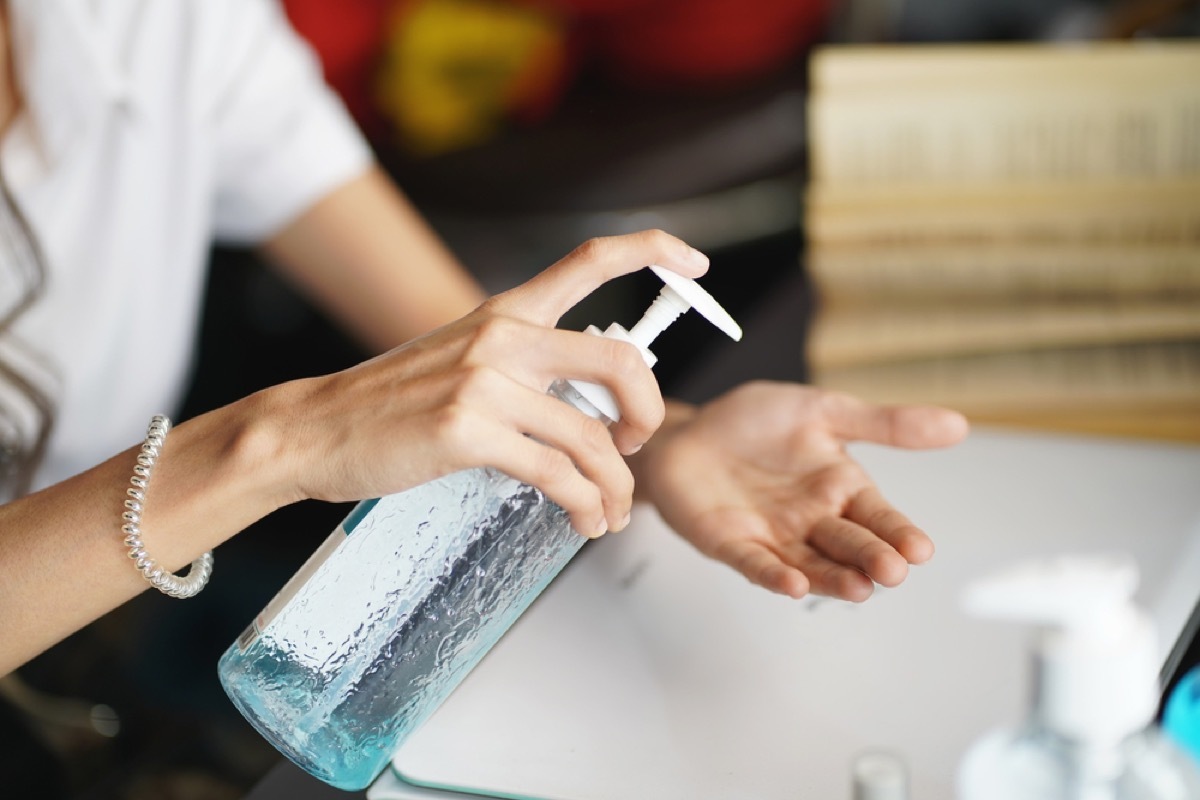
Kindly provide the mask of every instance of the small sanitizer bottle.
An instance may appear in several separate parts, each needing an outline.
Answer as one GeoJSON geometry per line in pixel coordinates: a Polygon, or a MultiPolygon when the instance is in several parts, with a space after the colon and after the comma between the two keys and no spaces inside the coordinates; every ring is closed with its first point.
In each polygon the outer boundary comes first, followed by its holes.
{"type": "Polygon", "coordinates": [[[1032,709],[1022,726],[988,734],[969,750],[960,766],[958,800],[1197,800],[1200,796],[1200,769],[1153,724],[1158,704],[1158,653],[1154,624],[1132,601],[1137,579],[1136,565],[1124,556],[1055,557],[1018,567],[972,585],[966,593],[967,610],[981,616],[1027,622],[1040,626],[1035,651],[1036,678],[1032,709]]]}
{"type": "MultiPolygon", "coordinates": [[[[267,740],[303,769],[337,788],[362,790],[384,769],[396,749],[441,703],[587,540],[570,526],[566,512],[534,488],[491,468],[475,468],[443,477],[400,493],[359,503],[219,660],[219,680],[238,709],[267,740]]],[[[681,314],[693,307],[735,340],[742,331],[716,301],[695,282],[659,267],[650,267],[666,284],[638,324],[628,331],[614,323],[602,335],[637,344],[648,364],[655,362],[647,346],[681,314]]],[[[605,387],[581,381],[557,381],[549,392],[606,423],[620,419],[616,403],[605,387]]]]}

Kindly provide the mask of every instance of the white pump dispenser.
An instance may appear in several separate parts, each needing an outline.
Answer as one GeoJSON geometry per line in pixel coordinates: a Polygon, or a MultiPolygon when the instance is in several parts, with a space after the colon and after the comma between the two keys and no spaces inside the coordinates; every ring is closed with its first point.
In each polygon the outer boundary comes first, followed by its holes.
{"type": "Polygon", "coordinates": [[[1157,635],[1152,621],[1132,602],[1138,579],[1135,562],[1121,555],[1051,557],[1004,571],[970,586],[964,596],[965,609],[978,616],[1039,625],[1035,648],[1036,671],[1033,708],[1022,729],[996,732],[979,741],[966,755],[959,776],[960,800],[1055,800],[1069,798],[1088,800],[1200,798],[1200,775],[1152,726],[1158,703],[1157,635]]]}
{"type": "MultiPolygon", "coordinates": [[[[739,341],[742,336],[741,328],[710,294],[694,281],[657,265],[652,265],[648,268],[663,281],[664,285],[654,302],[649,306],[639,322],[629,331],[614,321],[603,333],[594,326],[589,326],[586,332],[628,342],[637,346],[648,366],[654,366],[657,360],[649,348],[650,344],[683,313],[693,307],[711,323],[735,341],[739,341]]],[[[620,411],[610,391],[602,385],[574,379],[568,383],[588,402],[585,406],[572,397],[571,402],[593,416],[602,416],[614,422],[620,420],[620,411]]]]}

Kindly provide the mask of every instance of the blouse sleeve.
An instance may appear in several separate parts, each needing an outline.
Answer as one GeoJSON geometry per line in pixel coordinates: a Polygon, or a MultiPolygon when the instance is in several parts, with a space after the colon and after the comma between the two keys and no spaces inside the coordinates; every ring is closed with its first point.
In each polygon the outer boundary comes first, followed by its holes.
{"type": "Polygon", "coordinates": [[[215,81],[209,114],[215,133],[216,202],[214,212],[215,235],[221,240],[254,243],[269,237],[324,196],[364,171],[372,161],[372,152],[336,94],[325,84],[317,57],[291,27],[275,0],[203,0],[212,15],[205,38],[213,43],[215,81]]]}

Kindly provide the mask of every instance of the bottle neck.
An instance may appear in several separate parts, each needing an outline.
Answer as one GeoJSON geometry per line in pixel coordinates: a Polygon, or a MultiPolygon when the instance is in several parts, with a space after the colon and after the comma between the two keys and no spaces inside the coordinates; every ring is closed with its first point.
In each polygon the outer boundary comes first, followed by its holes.
{"type": "Polygon", "coordinates": [[[1033,656],[1033,708],[1046,727],[1069,739],[1101,751],[1118,747],[1131,735],[1144,729],[1153,722],[1158,703],[1156,658],[1148,622],[1141,620],[1129,632],[1113,642],[1053,631],[1041,635],[1033,656]]]}
{"type": "Polygon", "coordinates": [[[629,332],[631,339],[645,349],[682,314],[691,307],[675,290],[665,285],[642,317],[629,332]]]}
{"type": "Polygon", "coordinates": [[[1069,796],[1075,800],[1107,800],[1116,796],[1112,792],[1138,752],[1146,748],[1149,732],[1145,730],[1136,732],[1120,740],[1105,742],[1072,739],[1051,728],[1035,715],[1021,737],[1039,749],[1050,753],[1055,760],[1061,764],[1069,785],[1076,789],[1069,796]]]}
{"type": "Polygon", "coordinates": [[[548,394],[573,406],[585,414],[601,421],[606,425],[611,425],[614,420],[610,418],[586,398],[570,381],[563,379],[558,379],[548,388],[548,394]]]}

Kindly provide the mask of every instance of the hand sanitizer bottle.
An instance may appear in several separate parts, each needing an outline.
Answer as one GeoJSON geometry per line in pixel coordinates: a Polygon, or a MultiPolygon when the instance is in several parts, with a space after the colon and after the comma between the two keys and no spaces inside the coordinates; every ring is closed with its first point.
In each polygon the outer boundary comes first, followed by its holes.
{"type": "Polygon", "coordinates": [[[1081,556],[1047,559],[1004,572],[969,587],[964,601],[968,610],[980,616],[1029,622],[1040,626],[1035,650],[1036,680],[1032,710],[1021,727],[987,734],[969,750],[961,765],[958,784],[960,800],[1193,800],[1200,797],[1200,770],[1152,724],[1158,705],[1158,674],[1156,636],[1151,620],[1131,602],[1138,577],[1133,561],[1120,556],[1081,556]]]}
{"type": "MultiPolygon", "coordinates": [[[[231,700],[260,733],[296,764],[337,788],[362,790],[382,771],[401,742],[432,713],[587,540],[572,529],[566,512],[534,488],[489,467],[459,472],[394,495],[360,502],[219,660],[218,675],[231,700]]],[[[681,314],[692,307],[736,340],[742,335],[736,323],[697,283],[654,265],[650,268],[667,284],[642,318],[629,332],[614,322],[603,335],[635,343],[650,366],[655,361],[647,346],[681,314]]],[[[610,423],[620,418],[616,402],[605,387],[581,381],[556,381],[549,392],[590,415],[610,423]]]]}

